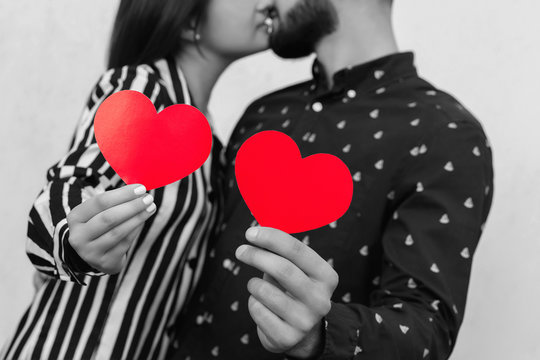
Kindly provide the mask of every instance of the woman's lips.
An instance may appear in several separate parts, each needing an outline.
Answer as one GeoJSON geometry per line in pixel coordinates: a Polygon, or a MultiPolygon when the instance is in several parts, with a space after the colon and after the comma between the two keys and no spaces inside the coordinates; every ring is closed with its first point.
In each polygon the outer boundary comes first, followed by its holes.
{"type": "Polygon", "coordinates": [[[269,7],[265,9],[260,12],[264,15],[264,20],[262,24],[259,26],[265,28],[267,34],[270,35],[275,31],[276,26],[276,22],[278,18],[278,13],[276,8],[272,7],[269,7]]]}
{"type": "Polygon", "coordinates": [[[269,16],[265,18],[264,22],[264,26],[266,26],[266,30],[269,36],[270,35],[274,32],[274,19],[273,19],[269,16]]]}

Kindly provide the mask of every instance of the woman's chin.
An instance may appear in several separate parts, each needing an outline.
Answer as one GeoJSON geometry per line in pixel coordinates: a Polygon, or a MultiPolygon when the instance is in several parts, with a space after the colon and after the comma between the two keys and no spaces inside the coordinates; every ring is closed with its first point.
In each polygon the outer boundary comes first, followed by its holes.
{"type": "Polygon", "coordinates": [[[243,57],[251,55],[268,50],[270,47],[270,45],[267,37],[264,41],[259,41],[255,43],[252,44],[244,49],[243,55],[240,57],[243,57]]]}
{"type": "Polygon", "coordinates": [[[254,48],[248,51],[243,52],[242,54],[239,54],[235,57],[237,58],[236,60],[253,55],[269,50],[269,46],[267,45],[263,47],[254,48]]]}

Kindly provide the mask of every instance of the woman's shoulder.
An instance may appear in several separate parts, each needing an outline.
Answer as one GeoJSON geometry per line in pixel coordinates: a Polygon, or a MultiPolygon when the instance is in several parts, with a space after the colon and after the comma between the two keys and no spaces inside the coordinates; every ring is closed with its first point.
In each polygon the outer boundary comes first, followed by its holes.
{"type": "Polygon", "coordinates": [[[106,93],[120,86],[124,88],[143,83],[159,85],[161,81],[160,75],[151,65],[145,64],[139,65],[127,65],[120,67],[109,69],[102,74],[99,79],[97,85],[99,85],[105,93],[106,93]]]}
{"type": "Polygon", "coordinates": [[[93,94],[98,99],[102,99],[122,90],[133,90],[138,91],[144,94],[154,102],[158,101],[167,106],[173,103],[174,96],[171,92],[172,88],[171,82],[164,73],[163,75],[162,60],[150,64],[130,65],[108,69],[100,77],[95,86],[93,94]]]}

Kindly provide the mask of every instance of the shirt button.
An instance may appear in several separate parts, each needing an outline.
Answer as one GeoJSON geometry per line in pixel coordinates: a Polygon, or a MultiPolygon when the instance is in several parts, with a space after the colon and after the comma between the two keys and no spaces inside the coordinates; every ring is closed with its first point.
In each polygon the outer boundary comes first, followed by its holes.
{"type": "Polygon", "coordinates": [[[321,112],[323,110],[323,106],[322,103],[318,102],[316,102],[312,104],[312,107],[313,111],[317,112],[321,112]]]}
{"type": "Polygon", "coordinates": [[[347,93],[347,96],[352,99],[353,98],[355,98],[357,94],[356,91],[351,89],[351,91],[350,89],[347,93]]]}

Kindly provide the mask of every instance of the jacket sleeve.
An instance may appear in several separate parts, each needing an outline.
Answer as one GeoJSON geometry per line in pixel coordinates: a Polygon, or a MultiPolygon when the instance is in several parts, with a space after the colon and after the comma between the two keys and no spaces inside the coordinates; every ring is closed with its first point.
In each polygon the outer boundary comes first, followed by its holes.
{"type": "Polygon", "coordinates": [[[387,360],[446,359],[450,356],[464,313],[472,259],[490,209],[493,190],[493,176],[491,150],[481,127],[475,122],[449,122],[433,130],[430,139],[412,160],[408,161],[396,180],[396,210],[386,225],[382,239],[383,261],[379,286],[370,296],[369,305],[334,303],[326,319],[324,359],[383,359],[387,360]]]}
{"type": "Polygon", "coordinates": [[[106,98],[114,93],[124,90],[135,90],[143,93],[150,98],[158,110],[169,100],[156,75],[150,67],[149,66],[127,67],[109,70],[101,77],[92,92],[78,124],[68,152],[60,161],[49,169],[47,175],[47,183],[39,194],[30,211],[28,225],[26,248],[27,255],[38,271],[49,276],[63,280],[84,284],[84,276],[99,276],[104,275],[85,263],[71,247],[69,241],[69,230],[66,217],[71,210],[86,200],[100,193],[122,186],[124,183],[106,161],[100,151],[95,140],[93,124],[97,109],[106,98]]]}

